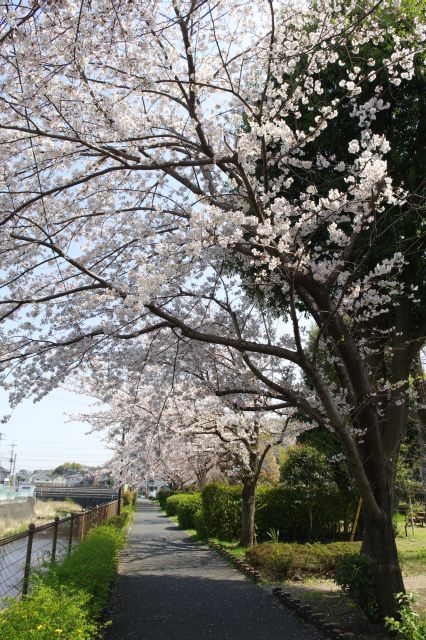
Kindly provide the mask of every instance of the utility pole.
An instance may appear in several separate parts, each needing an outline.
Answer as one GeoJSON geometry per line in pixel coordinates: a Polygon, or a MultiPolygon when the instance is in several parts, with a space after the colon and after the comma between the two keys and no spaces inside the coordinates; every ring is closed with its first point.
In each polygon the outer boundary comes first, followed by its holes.
{"type": "Polygon", "coordinates": [[[10,445],[10,453],[9,464],[10,462],[9,471],[9,486],[12,486],[12,475],[13,471],[14,455],[14,451],[16,447],[16,443],[12,443],[12,445],[10,445]]]}
{"type": "Polygon", "coordinates": [[[13,469],[12,474],[12,478],[13,486],[17,485],[16,484],[16,466],[17,454],[14,455],[13,469]]]}
{"type": "Polygon", "coordinates": [[[2,462],[1,449],[1,443],[3,439],[4,433],[0,432],[0,467],[2,466],[2,462]]]}

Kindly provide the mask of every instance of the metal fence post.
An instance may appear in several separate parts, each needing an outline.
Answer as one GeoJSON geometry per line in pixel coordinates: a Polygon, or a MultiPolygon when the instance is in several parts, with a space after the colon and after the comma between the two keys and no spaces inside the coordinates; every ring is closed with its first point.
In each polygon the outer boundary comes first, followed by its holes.
{"type": "Polygon", "coordinates": [[[53,540],[52,543],[51,562],[54,563],[56,558],[57,540],[58,534],[59,516],[56,516],[54,522],[53,540]]]}
{"type": "Polygon", "coordinates": [[[75,514],[73,513],[71,513],[70,520],[70,527],[68,545],[68,556],[71,552],[72,547],[73,531],[73,527],[75,514]]]}
{"type": "Polygon", "coordinates": [[[118,494],[117,511],[117,516],[119,516],[121,512],[121,502],[122,492],[122,488],[121,483],[118,490],[118,494]]]}
{"type": "Polygon", "coordinates": [[[28,529],[28,536],[26,558],[23,582],[22,595],[25,596],[28,591],[30,570],[31,566],[31,559],[32,553],[33,539],[35,531],[35,524],[31,523],[28,529]]]}

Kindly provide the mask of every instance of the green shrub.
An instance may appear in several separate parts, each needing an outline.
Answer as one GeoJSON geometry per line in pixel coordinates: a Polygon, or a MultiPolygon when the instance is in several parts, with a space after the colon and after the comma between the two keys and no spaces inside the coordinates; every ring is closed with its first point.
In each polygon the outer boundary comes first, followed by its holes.
{"type": "Polygon", "coordinates": [[[175,493],[166,499],[165,506],[165,511],[168,516],[177,516],[177,510],[179,502],[189,494],[179,493],[175,493]]]}
{"type": "Polygon", "coordinates": [[[205,486],[202,492],[203,517],[205,530],[207,537],[216,537],[223,540],[233,541],[239,538],[241,530],[241,512],[242,508],[241,491],[241,486],[231,486],[216,484],[211,484],[205,486]]]}
{"type": "MultiPolygon", "coordinates": [[[[266,496],[266,500],[272,500],[276,509],[279,499],[283,502],[276,512],[279,522],[270,522],[268,528],[273,527],[279,529],[284,540],[301,542],[310,541],[322,541],[333,538],[338,521],[346,519],[348,509],[347,504],[348,500],[347,495],[343,501],[334,477],[332,468],[325,455],[312,446],[300,446],[289,450],[287,458],[281,466],[280,473],[282,485],[278,488],[276,496],[266,496]]],[[[354,505],[352,512],[356,509],[354,505]]]]}
{"type": "Polygon", "coordinates": [[[157,498],[160,504],[160,509],[165,509],[165,506],[167,498],[177,493],[176,491],[169,489],[160,489],[157,493],[157,498]]]}
{"type": "Polygon", "coordinates": [[[280,539],[287,539],[291,532],[291,523],[288,518],[288,507],[286,499],[286,490],[281,486],[268,488],[260,487],[257,489],[255,520],[257,541],[261,542],[269,540],[268,531],[274,529],[280,532],[280,539]]]}
{"type": "Polygon", "coordinates": [[[123,492],[123,505],[126,506],[131,505],[135,505],[137,498],[137,492],[135,491],[127,490],[123,492]]]}
{"type": "Polygon", "coordinates": [[[426,640],[426,620],[422,620],[418,614],[412,609],[412,605],[414,602],[414,598],[412,594],[403,594],[401,593],[396,596],[400,605],[398,621],[390,617],[385,618],[385,624],[388,629],[396,633],[397,640],[426,640]]]}
{"type": "Polygon", "coordinates": [[[195,493],[193,494],[185,494],[181,496],[177,504],[177,516],[180,527],[187,529],[191,529],[195,528],[195,523],[194,516],[202,507],[201,493],[195,493]]]}
{"type": "Polygon", "coordinates": [[[115,526],[120,529],[126,527],[130,520],[134,510],[133,505],[129,505],[122,508],[120,514],[110,519],[106,524],[115,526]]]}
{"type": "Polygon", "coordinates": [[[100,628],[89,616],[88,607],[90,595],[80,590],[72,589],[63,585],[52,587],[39,582],[25,599],[10,601],[0,612],[0,637],[4,640],[51,640],[55,638],[62,640],[91,640],[99,637],[100,628]]]}
{"type": "Polygon", "coordinates": [[[125,532],[112,525],[104,525],[93,530],[88,535],[61,564],[55,565],[48,573],[44,579],[45,584],[49,587],[61,589],[63,585],[77,589],[82,589],[92,597],[88,603],[89,613],[95,618],[99,616],[107,601],[110,585],[116,574],[119,552],[125,544],[125,532]]]}
{"type": "Polygon", "coordinates": [[[364,554],[353,554],[340,559],[336,569],[335,577],[335,581],[361,608],[370,620],[378,620],[378,607],[372,574],[370,558],[364,554]]]}
{"type": "Polygon", "coordinates": [[[280,580],[290,579],[299,580],[309,577],[334,577],[338,562],[343,557],[359,551],[360,543],[339,542],[327,544],[316,543],[312,544],[282,543],[269,542],[254,546],[246,551],[246,557],[249,563],[267,574],[270,578],[280,580]]]}
{"type": "Polygon", "coordinates": [[[194,514],[193,518],[194,526],[193,528],[197,531],[197,534],[200,538],[205,540],[208,536],[204,518],[203,510],[201,506],[194,514]]]}

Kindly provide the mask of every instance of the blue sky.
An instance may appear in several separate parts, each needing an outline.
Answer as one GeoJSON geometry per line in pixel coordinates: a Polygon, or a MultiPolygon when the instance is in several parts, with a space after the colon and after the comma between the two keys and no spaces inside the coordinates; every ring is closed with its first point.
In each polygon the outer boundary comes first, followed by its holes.
{"type": "MultiPolygon", "coordinates": [[[[87,411],[90,405],[91,399],[58,388],[37,404],[28,399],[14,410],[10,419],[6,424],[0,424],[0,431],[3,435],[0,444],[0,464],[9,469],[10,444],[15,441],[17,458],[17,469],[46,469],[53,468],[66,461],[98,466],[105,462],[112,455],[102,441],[102,433],[87,434],[89,426],[75,420],[70,422],[66,414],[77,413],[87,411]]],[[[0,416],[11,413],[10,412],[6,393],[0,389],[0,416]]]]}

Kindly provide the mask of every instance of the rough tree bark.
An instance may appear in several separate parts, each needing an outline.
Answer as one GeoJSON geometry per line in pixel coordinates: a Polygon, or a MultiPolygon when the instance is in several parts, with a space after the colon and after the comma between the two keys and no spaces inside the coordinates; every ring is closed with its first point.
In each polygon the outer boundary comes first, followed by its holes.
{"type": "Polygon", "coordinates": [[[249,451],[249,463],[250,473],[244,476],[242,480],[243,487],[242,492],[242,509],[240,545],[244,547],[251,547],[255,542],[255,518],[256,492],[257,484],[264,460],[271,447],[271,443],[267,443],[260,455],[258,451],[259,429],[258,429],[254,448],[249,451]]]}
{"type": "Polygon", "coordinates": [[[256,489],[257,478],[255,479],[252,478],[243,480],[242,499],[242,512],[240,545],[244,547],[251,547],[254,543],[255,521],[255,511],[256,489]]]}
{"type": "Polygon", "coordinates": [[[418,403],[416,424],[417,428],[419,449],[419,462],[420,476],[423,488],[423,501],[426,508],[426,381],[420,356],[419,356],[415,365],[414,378],[414,386],[417,393],[418,403]]]}

